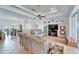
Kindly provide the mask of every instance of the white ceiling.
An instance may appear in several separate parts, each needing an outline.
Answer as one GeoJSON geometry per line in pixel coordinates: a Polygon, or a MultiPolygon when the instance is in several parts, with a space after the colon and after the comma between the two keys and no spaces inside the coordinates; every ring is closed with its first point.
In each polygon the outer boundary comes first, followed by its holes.
{"type": "Polygon", "coordinates": [[[34,13],[39,13],[39,11],[42,13],[47,13],[51,11],[51,7],[52,8],[55,10],[57,10],[56,15],[59,14],[61,14],[62,17],[69,17],[69,15],[73,9],[74,7],[74,5],[23,5],[24,8],[27,8],[31,11],[36,12],[34,13]],[[39,6],[39,7],[38,8],[38,6],[39,6]],[[32,9],[33,9],[34,10],[32,10],[32,9]]]}

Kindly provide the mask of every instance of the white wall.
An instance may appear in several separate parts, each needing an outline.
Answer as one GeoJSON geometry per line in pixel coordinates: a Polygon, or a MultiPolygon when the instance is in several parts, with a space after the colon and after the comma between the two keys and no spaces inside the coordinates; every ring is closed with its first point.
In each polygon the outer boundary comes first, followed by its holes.
{"type": "Polygon", "coordinates": [[[34,23],[33,19],[27,18],[23,21],[23,30],[24,32],[28,32],[35,28],[35,21],[34,23]]]}
{"type": "MultiPolygon", "coordinates": [[[[55,18],[56,19],[52,18],[50,19],[49,17],[48,19],[42,19],[35,22],[38,24],[38,29],[41,29],[42,31],[44,31],[44,26],[47,26],[47,32],[48,32],[48,26],[49,24],[58,24],[58,36],[61,36],[61,37],[67,37],[67,21],[68,19],[65,19],[65,18],[64,19],[58,18],[57,19],[55,18]],[[62,26],[62,25],[65,26],[65,31],[66,31],[66,34],[62,36],[60,33],[60,26],[62,26]],[[47,22],[50,21],[50,23],[47,22]],[[44,23],[45,21],[46,23],[44,23]],[[52,19],[53,19],[53,22],[52,19]]],[[[42,34],[46,34],[46,33],[42,33],[42,34]]],[[[47,34],[48,34],[48,33],[47,34]]]]}

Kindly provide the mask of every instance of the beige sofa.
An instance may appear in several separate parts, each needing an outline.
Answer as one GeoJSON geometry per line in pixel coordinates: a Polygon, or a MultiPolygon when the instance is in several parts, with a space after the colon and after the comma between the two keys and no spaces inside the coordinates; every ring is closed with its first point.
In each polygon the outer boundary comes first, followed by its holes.
{"type": "Polygon", "coordinates": [[[31,53],[38,54],[47,54],[51,44],[50,44],[45,40],[37,36],[31,35],[29,35],[25,33],[19,33],[20,39],[20,44],[30,51],[31,53]]]}

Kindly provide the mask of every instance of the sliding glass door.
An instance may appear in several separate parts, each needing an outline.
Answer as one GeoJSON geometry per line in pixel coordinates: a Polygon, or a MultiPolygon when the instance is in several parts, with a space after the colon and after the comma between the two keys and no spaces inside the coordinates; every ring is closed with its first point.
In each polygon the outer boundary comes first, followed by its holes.
{"type": "Polygon", "coordinates": [[[69,24],[70,36],[71,37],[75,40],[77,41],[77,14],[76,14],[72,16],[71,17],[69,24]]]}
{"type": "Polygon", "coordinates": [[[77,37],[78,49],[79,47],[79,12],[78,10],[77,19],[77,37]]]}
{"type": "Polygon", "coordinates": [[[73,15],[72,15],[69,21],[69,37],[71,37],[77,42],[77,46],[79,49],[79,12],[77,12],[73,15]]]}

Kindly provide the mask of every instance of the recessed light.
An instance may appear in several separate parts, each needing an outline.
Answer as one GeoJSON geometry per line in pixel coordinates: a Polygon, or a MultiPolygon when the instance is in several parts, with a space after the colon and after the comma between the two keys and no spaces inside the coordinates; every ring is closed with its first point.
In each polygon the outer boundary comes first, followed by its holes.
{"type": "Polygon", "coordinates": [[[54,10],[54,8],[50,8],[50,10],[54,10]]]}

